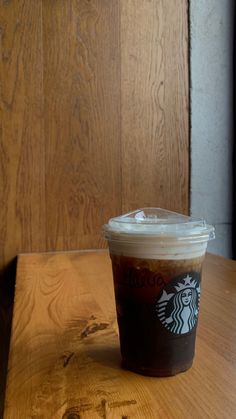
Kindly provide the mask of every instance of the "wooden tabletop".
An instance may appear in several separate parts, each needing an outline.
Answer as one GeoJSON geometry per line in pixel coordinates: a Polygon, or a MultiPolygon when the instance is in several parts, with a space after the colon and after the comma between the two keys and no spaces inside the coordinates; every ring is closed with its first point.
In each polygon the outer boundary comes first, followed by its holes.
{"type": "Polygon", "coordinates": [[[196,354],[193,367],[186,372],[173,377],[163,378],[154,378],[146,377],[124,370],[120,366],[119,344],[115,311],[111,267],[108,253],[101,251],[96,252],[85,252],[21,255],[18,259],[17,278],[4,418],[9,419],[106,419],[117,418],[121,419],[194,418],[236,418],[236,262],[208,254],[204,263],[203,277],[203,288],[197,338],[196,354]]]}

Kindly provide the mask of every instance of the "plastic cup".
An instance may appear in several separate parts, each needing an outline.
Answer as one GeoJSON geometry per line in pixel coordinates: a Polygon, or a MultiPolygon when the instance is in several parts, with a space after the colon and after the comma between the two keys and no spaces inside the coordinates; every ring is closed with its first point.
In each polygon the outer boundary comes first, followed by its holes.
{"type": "Polygon", "coordinates": [[[159,208],[144,208],[109,220],[108,224],[103,227],[108,242],[113,271],[114,286],[122,362],[124,367],[135,372],[152,376],[170,376],[185,371],[191,367],[194,358],[196,333],[198,318],[200,298],[202,264],[205,254],[208,241],[215,237],[213,226],[207,225],[203,219],[196,219],[159,208]]]}

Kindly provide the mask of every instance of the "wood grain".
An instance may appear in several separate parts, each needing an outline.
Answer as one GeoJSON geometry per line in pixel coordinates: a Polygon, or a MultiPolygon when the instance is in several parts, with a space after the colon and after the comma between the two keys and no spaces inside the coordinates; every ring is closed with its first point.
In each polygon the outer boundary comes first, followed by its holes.
{"type": "Polygon", "coordinates": [[[4,419],[39,418],[71,419],[72,418],[146,418],[150,419],[165,418],[218,418],[233,419],[236,415],[236,316],[235,312],[236,282],[236,263],[209,254],[204,264],[203,279],[203,294],[198,330],[196,355],[193,367],[188,372],[169,378],[156,378],[144,377],[121,369],[115,311],[111,267],[108,254],[104,251],[96,252],[25,255],[20,256],[18,265],[16,290],[5,413],[4,419]]]}
{"type": "Polygon", "coordinates": [[[73,0],[71,1],[43,1],[44,78],[46,158],[46,215],[47,249],[54,250],[84,248],[96,248],[106,245],[101,236],[101,227],[111,215],[119,214],[121,210],[120,155],[120,78],[119,19],[119,2],[112,0],[99,1],[73,0]]]}
{"type": "Polygon", "coordinates": [[[100,228],[107,219],[124,211],[147,205],[157,205],[184,212],[188,210],[189,183],[188,160],[188,84],[187,43],[187,0],[119,0],[62,0],[54,1],[0,0],[0,77],[1,81],[0,106],[0,270],[19,252],[104,247],[105,243],[100,234],[100,228]]]}
{"type": "Polygon", "coordinates": [[[122,178],[122,205],[123,211],[148,206],[157,206],[187,213],[189,208],[189,176],[188,153],[189,140],[188,131],[188,105],[189,101],[188,86],[188,49],[187,0],[172,0],[168,1],[160,0],[121,0],[121,116],[122,178]]]}
{"type": "Polygon", "coordinates": [[[45,250],[45,150],[43,122],[43,94],[42,49],[42,7],[41,0],[35,3],[22,0],[10,1],[0,1],[0,324],[0,416],[2,416],[5,376],[7,366],[9,335],[11,327],[11,316],[12,300],[14,293],[14,276],[6,268],[8,264],[20,250],[35,251],[45,250]]]}
{"type": "Polygon", "coordinates": [[[41,24],[42,8],[41,1],[34,3],[23,0],[14,0],[10,2],[0,1],[0,23],[1,41],[0,78],[1,82],[0,103],[0,242],[0,269],[4,266],[22,249],[29,251],[45,250],[45,170],[44,166],[45,150],[43,123],[43,83],[42,60],[42,29],[41,24]]]}

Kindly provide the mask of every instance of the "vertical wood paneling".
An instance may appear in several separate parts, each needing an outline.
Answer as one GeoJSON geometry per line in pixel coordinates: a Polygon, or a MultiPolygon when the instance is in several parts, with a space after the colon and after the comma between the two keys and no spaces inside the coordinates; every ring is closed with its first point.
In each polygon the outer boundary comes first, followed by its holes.
{"type": "Polygon", "coordinates": [[[188,78],[187,49],[187,0],[67,0],[41,0],[34,2],[27,0],[0,1],[0,75],[1,79],[0,108],[0,269],[19,252],[101,247],[105,245],[100,233],[101,225],[113,215],[145,205],[156,205],[184,212],[188,211],[188,78]]]}
{"type": "Polygon", "coordinates": [[[120,82],[119,29],[119,3],[115,0],[98,0],[89,2],[85,0],[74,0],[70,1],[43,1],[44,66],[45,122],[46,154],[46,216],[47,250],[58,249],[95,248],[104,245],[101,236],[101,226],[112,215],[120,213],[121,209],[120,160],[120,82]]]}
{"type": "Polygon", "coordinates": [[[164,109],[166,120],[165,124],[166,134],[166,162],[165,167],[168,174],[166,185],[168,192],[165,197],[167,206],[171,209],[177,210],[185,213],[189,213],[189,181],[190,177],[189,168],[189,162],[190,158],[189,153],[189,87],[188,72],[189,68],[188,57],[188,0],[171,0],[167,2],[163,0],[164,10],[165,34],[165,46],[164,51],[165,71],[164,75],[165,81],[165,98],[164,109]]]}
{"type": "Polygon", "coordinates": [[[143,206],[158,206],[182,212],[188,212],[188,190],[189,178],[188,155],[188,75],[187,24],[187,0],[177,0],[121,0],[121,110],[122,114],[121,125],[122,165],[122,202],[123,212],[143,206]]]}
{"type": "Polygon", "coordinates": [[[24,0],[13,0],[8,2],[0,1],[0,77],[1,81],[0,102],[0,268],[4,265],[20,251],[39,251],[44,249],[45,243],[45,196],[44,192],[45,180],[44,160],[45,156],[43,122],[43,91],[42,68],[42,33],[41,20],[42,8],[41,1],[31,2],[24,0]]]}

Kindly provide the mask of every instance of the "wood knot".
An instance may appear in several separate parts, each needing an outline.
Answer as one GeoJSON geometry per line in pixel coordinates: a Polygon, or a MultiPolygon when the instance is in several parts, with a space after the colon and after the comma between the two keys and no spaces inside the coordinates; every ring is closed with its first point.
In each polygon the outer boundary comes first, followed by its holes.
{"type": "Polygon", "coordinates": [[[70,413],[67,414],[67,413],[64,414],[62,419],[80,419],[80,415],[77,413],[70,412],[70,413]]]}
{"type": "Polygon", "coordinates": [[[109,325],[109,323],[93,323],[89,325],[81,332],[80,336],[82,340],[84,338],[85,338],[91,334],[93,334],[99,331],[106,329],[109,325]]]}

